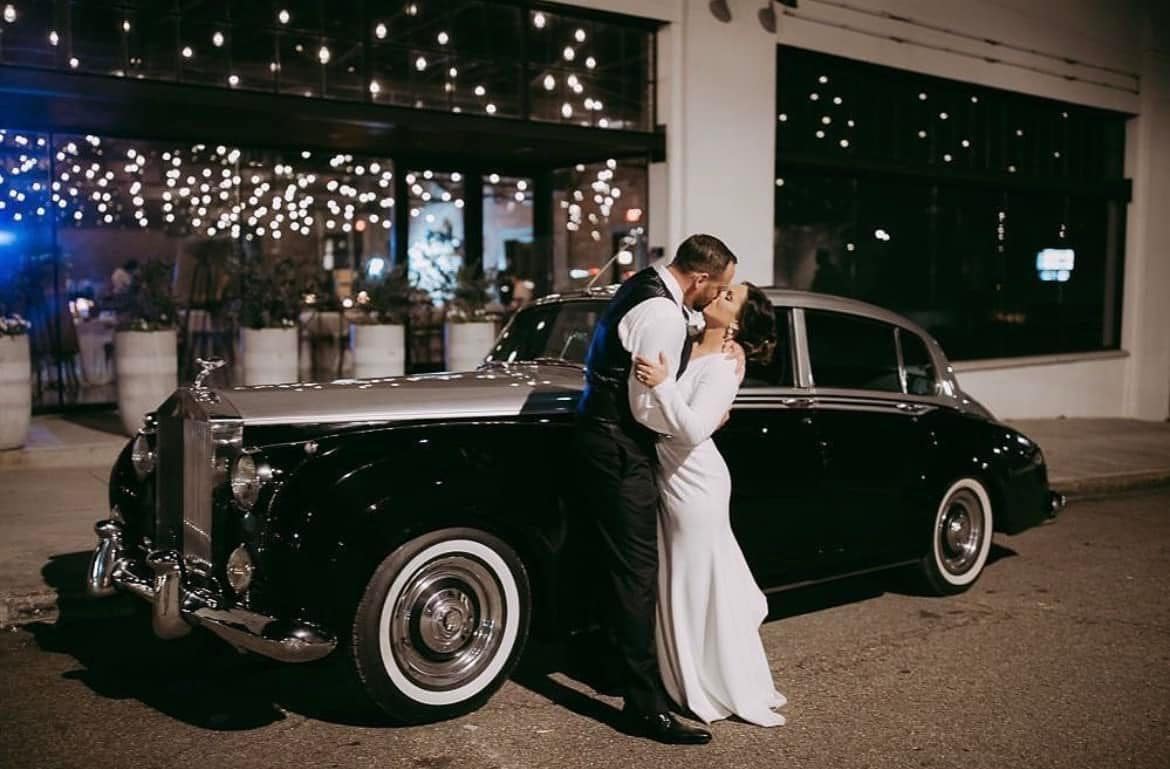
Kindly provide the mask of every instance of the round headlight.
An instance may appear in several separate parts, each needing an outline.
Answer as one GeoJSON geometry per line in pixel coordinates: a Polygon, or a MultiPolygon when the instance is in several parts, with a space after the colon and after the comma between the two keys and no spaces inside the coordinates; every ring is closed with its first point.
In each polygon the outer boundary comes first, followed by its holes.
{"type": "Polygon", "coordinates": [[[133,441],[131,449],[131,459],[132,465],[139,480],[142,480],[154,470],[155,464],[155,455],[153,450],[150,446],[149,441],[144,434],[139,433],[133,441]]]}
{"type": "Polygon", "coordinates": [[[232,551],[227,561],[225,570],[227,580],[231,588],[238,594],[246,592],[250,586],[255,569],[250,553],[245,545],[240,545],[232,551]]]}
{"type": "Polygon", "coordinates": [[[256,502],[261,488],[268,475],[266,467],[259,465],[251,454],[242,454],[235,461],[231,476],[231,485],[233,497],[241,508],[246,510],[251,508],[256,502]]]}

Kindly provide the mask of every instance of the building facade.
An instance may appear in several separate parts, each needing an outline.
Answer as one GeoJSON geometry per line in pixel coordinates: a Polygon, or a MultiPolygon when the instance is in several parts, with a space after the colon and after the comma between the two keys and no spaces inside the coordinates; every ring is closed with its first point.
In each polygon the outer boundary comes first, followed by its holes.
{"type": "Polygon", "coordinates": [[[848,295],[890,307],[929,328],[949,352],[964,386],[1002,417],[1102,416],[1165,419],[1170,411],[1170,13],[1154,0],[1068,0],[1053,7],[1024,0],[716,0],[426,0],[389,4],[221,0],[205,4],[22,0],[0,5],[0,290],[16,286],[38,308],[40,408],[108,400],[108,389],[78,387],[61,360],[92,359],[108,328],[85,316],[84,307],[115,289],[127,262],[165,260],[185,324],[233,325],[216,314],[249,290],[241,265],[290,260],[306,268],[299,286],[304,300],[341,302],[354,284],[399,264],[441,306],[465,263],[502,278],[496,292],[536,295],[618,278],[700,230],[720,235],[739,256],[741,279],[848,295]]]}
{"type": "Polygon", "coordinates": [[[903,312],[932,330],[951,353],[962,384],[1001,417],[1125,417],[1164,420],[1170,411],[1170,118],[1170,17],[1160,3],[1081,0],[1056,4],[902,0],[834,0],[695,2],[665,0],[591,1],[580,4],[634,13],[666,22],[658,35],[658,117],[666,129],[667,161],[650,169],[650,244],[670,248],[690,231],[718,232],[741,257],[740,275],[751,281],[852,294],[903,312]]]}

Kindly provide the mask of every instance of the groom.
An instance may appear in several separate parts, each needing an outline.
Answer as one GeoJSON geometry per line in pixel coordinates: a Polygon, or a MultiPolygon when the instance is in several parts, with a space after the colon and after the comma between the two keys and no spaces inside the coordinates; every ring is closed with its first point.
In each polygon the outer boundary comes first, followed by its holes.
{"type": "Polygon", "coordinates": [[[634,354],[655,361],[663,353],[678,378],[686,367],[691,347],[687,342],[689,312],[699,310],[728,288],[734,278],[736,258],[723,242],[709,235],[697,234],[684,240],[670,264],[659,262],[635,274],[620,287],[597,323],[586,359],[586,387],[578,405],[575,441],[583,467],[581,490],[585,510],[594,516],[600,541],[603,573],[608,590],[609,628],[616,641],[623,678],[627,727],[637,734],[670,744],[705,744],[712,738],[708,731],[681,723],[671,713],[657,664],[655,638],[658,557],[657,524],[659,497],[656,481],[656,435],[669,432],[648,388],[636,380],[631,360],[634,354]]]}

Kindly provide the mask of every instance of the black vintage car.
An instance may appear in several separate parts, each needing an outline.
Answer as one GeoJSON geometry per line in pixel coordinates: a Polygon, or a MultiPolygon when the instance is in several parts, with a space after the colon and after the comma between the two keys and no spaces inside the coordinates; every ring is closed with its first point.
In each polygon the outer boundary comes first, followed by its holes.
{"type": "MultiPolygon", "coordinates": [[[[369,694],[388,714],[410,722],[440,719],[480,706],[508,676],[532,630],[567,630],[589,621],[583,598],[592,582],[585,513],[574,510],[575,490],[590,482],[570,452],[570,434],[591,329],[613,289],[545,298],[515,315],[478,371],[214,390],[198,382],[173,393],[123,451],[110,476],[111,518],[100,522],[87,587],[96,597],[123,590],[151,601],[154,629],[161,638],[179,637],[200,625],[238,648],[288,662],[314,661],[344,646],[369,694]]],[[[940,594],[963,591],[977,579],[987,560],[993,531],[1015,534],[1055,514],[1064,500],[1049,490],[1041,448],[962,392],[938,343],[906,318],[857,302],[815,294],[774,291],[780,346],[770,365],[749,368],[729,421],[715,438],[733,475],[732,523],[758,581],[768,591],[894,566],[915,566],[928,589],[940,594]]]]}

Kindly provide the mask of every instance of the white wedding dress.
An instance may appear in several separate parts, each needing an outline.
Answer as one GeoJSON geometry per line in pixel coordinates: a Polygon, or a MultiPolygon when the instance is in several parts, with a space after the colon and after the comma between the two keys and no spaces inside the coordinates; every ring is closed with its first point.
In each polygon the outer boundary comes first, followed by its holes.
{"type": "Polygon", "coordinates": [[[656,636],[658,661],[667,694],[706,723],[734,715],[759,726],[783,725],[786,719],[772,710],[786,704],[786,698],[776,691],[758,629],[767,613],[767,600],[755,582],[731,528],[729,514],[731,484],[729,470],[711,437],[733,402],[739,386],[736,362],[719,353],[693,358],[678,382],[661,384],[652,391],[673,434],[659,440],[661,508],[659,518],[659,594],[656,636]]]}

